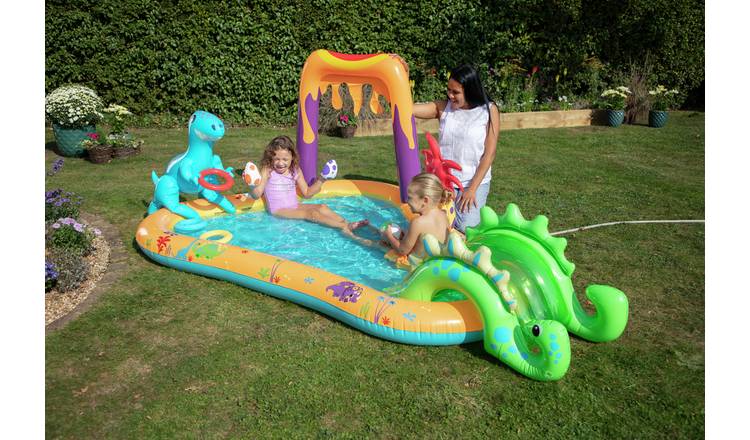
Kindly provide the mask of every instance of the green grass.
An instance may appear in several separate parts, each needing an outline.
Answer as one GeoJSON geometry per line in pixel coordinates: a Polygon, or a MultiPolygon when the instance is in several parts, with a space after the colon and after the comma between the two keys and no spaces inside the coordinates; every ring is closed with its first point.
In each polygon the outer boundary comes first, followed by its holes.
{"type": "MultiPolygon", "coordinates": [[[[631,301],[628,327],[618,340],[600,345],[571,337],[572,363],[567,376],[555,383],[541,383],[525,378],[485,353],[480,343],[446,347],[424,347],[395,344],[371,337],[318,313],[239,286],[159,266],[138,253],[132,239],[152,194],[151,169],[161,174],[170,157],[184,151],[187,130],[140,130],[136,132],[146,140],[143,155],[97,166],[80,159],[67,159],[63,171],[47,180],[47,188],[61,187],[85,196],[84,210],[102,216],[117,227],[127,248],[128,271],[86,314],[46,338],[46,434],[52,438],[407,438],[703,438],[705,426],[704,381],[704,227],[700,224],[666,225],[621,225],[569,234],[566,255],[577,267],[572,279],[579,297],[588,283],[610,284],[623,290],[631,301]]],[[[550,219],[550,232],[614,220],[704,219],[704,114],[673,112],[665,129],[634,126],[502,131],[488,205],[501,212],[509,201],[518,204],[527,219],[543,213],[550,219]]],[[[344,139],[321,137],[320,162],[336,157],[342,175],[397,180],[392,140],[388,137],[344,139]]],[[[216,147],[225,164],[239,168],[248,160],[259,161],[263,146],[276,134],[294,135],[293,129],[232,128],[216,147]]],[[[46,151],[48,168],[56,154],[46,151]]]]}

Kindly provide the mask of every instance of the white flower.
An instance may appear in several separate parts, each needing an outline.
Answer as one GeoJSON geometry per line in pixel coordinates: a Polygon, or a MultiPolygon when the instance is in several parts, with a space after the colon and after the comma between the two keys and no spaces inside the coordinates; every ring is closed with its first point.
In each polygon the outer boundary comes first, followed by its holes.
{"type": "Polygon", "coordinates": [[[87,125],[93,125],[101,119],[101,115],[99,111],[103,105],[102,101],[96,93],[91,89],[81,85],[68,85],[57,88],[45,97],[45,112],[47,117],[51,122],[59,125],[68,126],[79,127],[87,125]]]}

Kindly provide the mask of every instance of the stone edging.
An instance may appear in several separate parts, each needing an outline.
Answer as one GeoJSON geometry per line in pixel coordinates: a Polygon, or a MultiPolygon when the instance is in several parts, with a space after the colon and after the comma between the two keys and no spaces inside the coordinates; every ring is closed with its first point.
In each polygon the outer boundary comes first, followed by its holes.
{"type": "Polygon", "coordinates": [[[127,271],[127,266],[125,262],[127,256],[122,242],[119,237],[119,233],[114,226],[106,222],[100,217],[89,214],[81,214],[80,220],[99,229],[110,247],[110,255],[108,265],[103,275],[85,299],[74,307],[71,311],[45,326],[45,336],[54,331],[60,329],[89,309],[109,287],[127,271]]]}

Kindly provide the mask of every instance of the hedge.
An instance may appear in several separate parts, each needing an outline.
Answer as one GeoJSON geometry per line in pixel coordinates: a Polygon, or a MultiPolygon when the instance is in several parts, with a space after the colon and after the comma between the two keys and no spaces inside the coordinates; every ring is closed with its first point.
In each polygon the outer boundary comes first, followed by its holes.
{"type": "Polygon", "coordinates": [[[46,0],[45,12],[46,92],[71,81],[92,87],[109,103],[120,103],[138,114],[188,114],[199,108],[217,113],[231,123],[295,123],[299,74],[306,58],[314,49],[323,48],[346,53],[396,52],[409,61],[416,100],[430,100],[443,96],[447,71],[459,63],[470,62],[478,66],[490,91],[499,96],[510,92],[533,66],[539,66],[539,89],[550,96],[566,93],[592,97],[611,79],[649,52],[656,77],[652,80],[683,91],[700,90],[704,75],[704,5],[702,1],[634,0],[628,2],[567,0],[509,0],[505,1],[447,0],[390,1],[296,0],[223,1],[91,0],[46,0]]]}

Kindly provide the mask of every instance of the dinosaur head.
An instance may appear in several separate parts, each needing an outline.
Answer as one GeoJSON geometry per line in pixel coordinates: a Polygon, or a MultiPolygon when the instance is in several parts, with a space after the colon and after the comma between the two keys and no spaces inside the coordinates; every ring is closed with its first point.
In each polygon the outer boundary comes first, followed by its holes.
{"type": "Polygon", "coordinates": [[[225,133],[225,128],[223,122],[218,117],[211,113],[204,111],[198,110],[191,115],[188,126],[189,136],[191,140],[194,138],[201,141],[212,143],[222,138],[225,133]]]}
{"type": "Polygon", "coordinates": [[[558,380],[564,376],[568,369],[570,362],[570,345],[568,333],[564,326],[557,321],[549,320],[532,320],[511,328],[501,325],[485,330],[484,346],[487,351],[526,376],[542,381],[558,380]]]}

